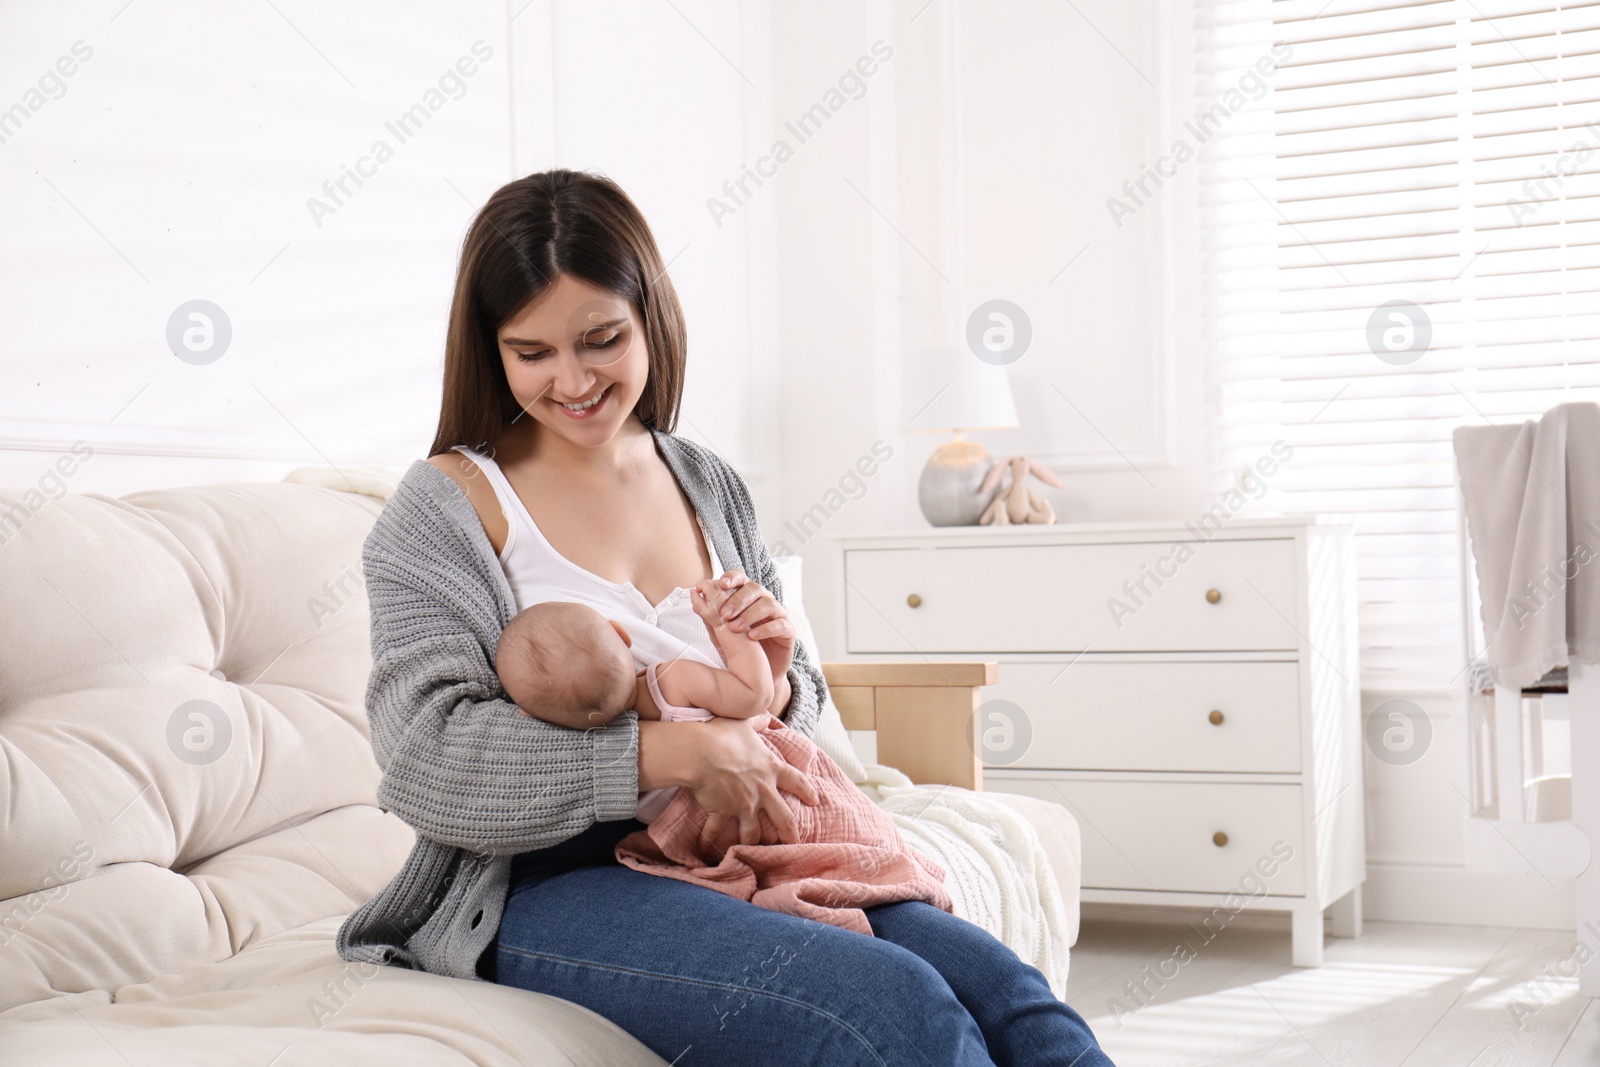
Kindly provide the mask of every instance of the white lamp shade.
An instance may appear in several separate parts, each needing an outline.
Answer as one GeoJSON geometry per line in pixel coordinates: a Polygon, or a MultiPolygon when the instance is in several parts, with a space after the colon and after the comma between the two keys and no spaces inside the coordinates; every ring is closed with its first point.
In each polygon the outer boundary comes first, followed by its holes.
{"type": "Polygon", "coordinates": [[[944,347],[912,353],[906,360],[902,402],[902,432],[943,432],[965,430],[1014,428],[1019,425],[1009,378],[1004,367],[982,362],[968,349],[960,347],[944,347]]]}

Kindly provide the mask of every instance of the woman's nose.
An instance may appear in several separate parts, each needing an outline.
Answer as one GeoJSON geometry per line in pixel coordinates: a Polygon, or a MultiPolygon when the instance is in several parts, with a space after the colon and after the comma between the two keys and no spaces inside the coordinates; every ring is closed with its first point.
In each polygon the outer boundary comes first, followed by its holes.
{"type": "Polygon", "coordinates": [[[558,356],[557,374],[555,382],[557,392],[569,400],[580,398],[593,385],[594,377],[592,372],[571,350],[558,356]]]}

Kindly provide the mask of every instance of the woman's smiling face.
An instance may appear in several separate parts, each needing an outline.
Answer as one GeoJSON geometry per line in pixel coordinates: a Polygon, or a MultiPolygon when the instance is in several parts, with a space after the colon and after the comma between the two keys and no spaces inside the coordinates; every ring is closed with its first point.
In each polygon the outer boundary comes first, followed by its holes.
{"type": "Polygon", "coordinates": [[[569,275],[560,275],[548,290],[499,329],[497,340],[507,380],[518,405],[542,427],[581,447],[594,447],[610,441],[631,414],[648,381],[649,355],[642,325],[628,300],[569,275]]]}

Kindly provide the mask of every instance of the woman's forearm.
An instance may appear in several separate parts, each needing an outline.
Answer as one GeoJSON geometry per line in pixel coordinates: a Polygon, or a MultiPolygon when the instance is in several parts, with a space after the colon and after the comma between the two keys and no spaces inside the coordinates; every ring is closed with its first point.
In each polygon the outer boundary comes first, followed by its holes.
{"type": "Polygon", "coordinates": [[[692,731],[686,729],[699,724],[682,722],[670,723],[641,719],[638,723],[638,788],[641,792],[657,788],[687,785],[689,780],[680,742],[686,739],[692,731]]]}

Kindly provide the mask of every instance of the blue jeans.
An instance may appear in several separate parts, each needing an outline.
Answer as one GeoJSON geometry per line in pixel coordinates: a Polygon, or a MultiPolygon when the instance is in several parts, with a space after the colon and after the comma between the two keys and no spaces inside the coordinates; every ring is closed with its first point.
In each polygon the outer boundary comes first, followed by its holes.
{"type": "Polygon", "coordinates": [[[614,861],[615,842],[643,825],[630,819],[598,824],[557,846],[516,856],[501,927],[479,965],[483,978],[579,1003],[618,1025],[675,1067],[698,1065],[876,1065],[1030,1065],[1110,1067],[1084,1019],[1053,995],[1044,976],[980,927],[917,900],[865,908],[874,938],[805,918],[773,912],[704,887],[632,870],[614,861]]]}

